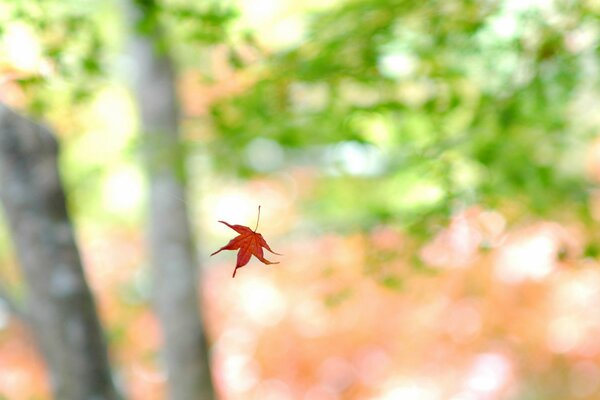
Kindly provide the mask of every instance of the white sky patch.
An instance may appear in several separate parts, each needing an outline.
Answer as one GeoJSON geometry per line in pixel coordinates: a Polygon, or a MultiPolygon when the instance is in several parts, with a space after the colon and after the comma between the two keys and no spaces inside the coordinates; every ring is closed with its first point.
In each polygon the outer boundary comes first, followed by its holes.
{"type": "Polygon", "coordinates": [[[4,58],[11,65],[20,70],[35,72],[39,69],[42,59],[42,55],[40,42],[31,28],[24,24],[15,23],[8,25],[3,35],[4,39],[0,48],[0,58],[4,58]]]}
{"type": "Polygon", "coordinates": [[[406,78],[411,76],[415,73],[418,63],[416,58],[409,54],[402,52],[391,52],[391,53],[382,55],[378,61],[378,67],[383,76],[394,78],[406,78]]]}
{"type": "Polygon", "coordinates": [[[375,176],[383,172],[385,168],[385,161],[383,153],[375,146],[351,141],[347,141],[331,147],[327,150],[326,158],[329,171],[334,174],[338,171],[352,175],[363,176],[375,176]]]}
{"type": "Polygon", "coordinates": [[[257,35],[260,41],[273,49],[280,49],[292,46],[301,42],[304,38],[306,30],[306,21],[302,16],[304,11],[308,10],[316,6],[309,1],[299,3],[275,0],[242,0],[239,4],[241,15],[241,26],[251,28],[257,35]]]}
{"type": "Polygon", "coordinates": [[[136,168],[132,166],[125,166],[115,170],[105,179],[102,192],[103,202],[109,212],[120,214],[134,212],[139,209],[144,197],[145,187],[143,174],[136,168]]]}
{"type": "Polygon", "coordinates": [[[516,16],[513,14],[504,14],[495,18],[490,22],[492,31],[499,37],[503,39],[510,39],[515,37],[518,33],[518,22],[516,16]]]}
{"type": "Polygon", "coordinates": [[[272,43],[275,47],[280,48],[290,47],[300,42],[304,39],[306,32],[306,23],[304,19],[299,16],[294,16],[282,19],[273,25],[272,30],[273,36],[271,37],[272,43]]]}
{"type": "MultiPolygon", "coordinates": [[[[210,214],[215,216],[215,220],[224,220],[233,224],[252,225],[251,220],[256,220],[258,203],[248,194],[238,190],[232,190],[214,197],[210,206],[211,210],[210,214]]],[[[211,224],[209,228],[220,233],[224,236],[229,235],[233,231],[221,224],[211,224]]]]}
{"type": "Polygon", "coordinates": [[[254,24],[259,25],[264,23],[276,17],[282,10],[284,3],[277,0],[245,0],[240,2],[240,8],[242,12],[242,15],[254,24]]]}

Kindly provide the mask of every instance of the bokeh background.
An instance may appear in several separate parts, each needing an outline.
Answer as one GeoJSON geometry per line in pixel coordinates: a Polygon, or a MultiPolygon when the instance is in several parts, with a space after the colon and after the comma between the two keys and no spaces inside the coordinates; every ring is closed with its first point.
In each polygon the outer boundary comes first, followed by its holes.
{"type": "MultiPolygon", "coordinates": [[[[600,140],[600,2],[593,0],[406,1],[402,0],[241,0],[234,2],[164,0],[156,17],[165,28],[165,44],[176,61],[189,192],[184,201],[191,209],[201,269],[200,283],[216,388],[221,399],[296,400],[384,399],[389,400],[555,400],[600,398],[600,234],[600,140]],[[235,234],[217,220],[254,227],[258,205],[263,205],[259,230],[282,257],[272,256],[280,265],[264,266],[254,259],[231,280],[235,253],[207,257],[235,234]]],[[[105,327],[117,381],[129,398],[139,400],[165,399],[166,378],[159,353],[161,334],[150,304],[150,283],[145,237],[147,186],[140,149],[138,117],[127,79],[135,74],[135,64],[127,50],[127,26],[120,2],[0,0],[0,101],[50,125],[61,140],[61,169],[87,273],[105,327]]],[[[0,394],[8,399],[50,399],[47,371],[27,329],[4,306],[0,310],[0,394]]],[[[0,277],[17,299],[22,294],[22,283],[9,232],[4,225],[0,233],[0,277]]]]}

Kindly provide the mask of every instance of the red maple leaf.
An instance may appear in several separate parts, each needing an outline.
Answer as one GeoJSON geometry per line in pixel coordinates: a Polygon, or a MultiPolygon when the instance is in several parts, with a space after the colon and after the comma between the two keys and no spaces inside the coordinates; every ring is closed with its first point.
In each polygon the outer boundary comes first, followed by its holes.
{"type": "Polygon", "coordinates": [[[239,233],[239,235],[230,241],[228,244],[211,254],[211,256],[216,254],[223,250],[239,250],[237,258],[237,262],[232,277],[235,277],[237,269],[240,268],[248,263],[252,255],[265,264],[277,264],[280,262],[272,262],[264,258],[263,247],[273,254],[281,255],[281,254],[274,252],[269,246],[261,234],[256,232],[260,218],[260,205],[258,211],[258,217],[256,227],[254,230],[242,225],[231,225],[224,221],[219,221],[239,233]]]}

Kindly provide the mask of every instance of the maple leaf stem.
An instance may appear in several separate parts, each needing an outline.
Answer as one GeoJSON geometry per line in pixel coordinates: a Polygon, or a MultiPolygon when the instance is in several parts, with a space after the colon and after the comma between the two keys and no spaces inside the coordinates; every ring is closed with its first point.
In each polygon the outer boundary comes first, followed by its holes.
{"type": "Polygon", "coordinates": [[[253,232],[257,232],[255,231],[257,230],[260,218],[260,211],[261,207],[259,204],[258,209],[258,216],[256,226],[253,232]]]}

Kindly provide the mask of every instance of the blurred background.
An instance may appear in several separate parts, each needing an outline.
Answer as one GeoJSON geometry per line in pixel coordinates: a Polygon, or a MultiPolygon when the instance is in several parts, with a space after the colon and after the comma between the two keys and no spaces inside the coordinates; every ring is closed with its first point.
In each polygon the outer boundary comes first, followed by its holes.
{"type": "MultiPolygon", "coordinates": [[[[410,1],[406,0],[273,0],[205,1],[164,0],[151,4],[150,12],[134,24],[138,34],[149,26],[162,28],[157,50],[172,57],[180,109],[180,157],[187,171],[187,196],[177,200],[188,206],[200,263],[199,297],[209,344],[214,385],[219,399],[295,400],[390,399],[423,400],[600,399],[600,191],[600,23],[599,0],[410,1]],[[207,257],[236,235],[217,220],[254,227],[258,205],[263,205],[259,230],[279,256],[267,257],[280,265],[266,266],[254,258],[231,279],[236,253],[226,252],[207,257]]],[[[61,142],[60,168],[86,272],[108,340],[115,379],[128,399],[165,399],[167,380],[160,354],[161,332],[150,300],[151,285],[146,236],[148,190],[137,106],[129,84],[138,76],[139,62],[128,48],[131,23],[120,1],[0,0],[0,101],[51,127],[61,142]]],[[[48,372],[26,328],[4,303],[0,311],[0,399],[50,399],[48,372]]],[[[26,297],[9,229],[2,223],[0,233],[0,277],[16,300],[26,297]]]]}

